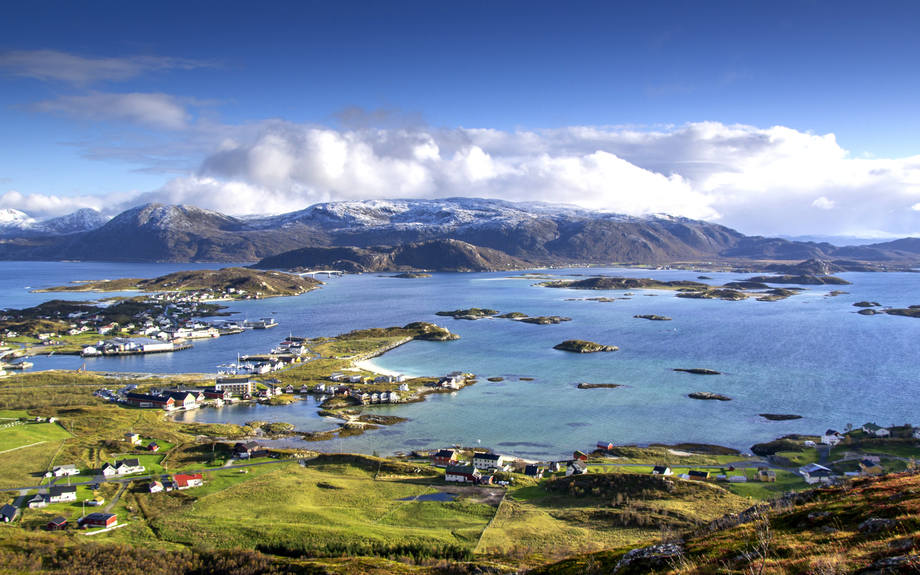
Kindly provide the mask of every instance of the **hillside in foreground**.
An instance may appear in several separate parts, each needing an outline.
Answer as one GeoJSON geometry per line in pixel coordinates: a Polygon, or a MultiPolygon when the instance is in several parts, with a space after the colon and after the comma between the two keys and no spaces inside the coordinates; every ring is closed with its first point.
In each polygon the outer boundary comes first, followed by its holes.
{"type": "Polygon", "coordinates": [[[706,575],[718,573],[778,574],[805,573],[830,574],[903,574],[920,573],[920,477],[916,471],[873,478],[861,478],[830,486],[778,498],[735,515],[728,515],[704,527],[685,534],[662,530],[660,539],[643,547],[628,547],[570,558],[562,562],[535,569],[532,573],[542,575],[572,575],[586,573],[617,573],[625,575],[659,573],[706,575]]]}

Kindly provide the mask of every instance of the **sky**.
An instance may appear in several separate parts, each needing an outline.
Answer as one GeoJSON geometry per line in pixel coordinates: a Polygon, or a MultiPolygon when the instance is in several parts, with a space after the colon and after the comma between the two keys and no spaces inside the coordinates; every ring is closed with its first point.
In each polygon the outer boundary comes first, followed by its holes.
{"type": "Polygon", "coordinates": [[[717,222],[750,235],[900,237],[920,234],[920,75],[918,71],[920,3],[913,1],[650,1],[532,0],[261,2],[70,2],[0,2],[0,205],[44,219],[92,206],[110,216],[146,202],[195,205],[233,215],[283,213],[327,201],[464,196],[563,203],[630,215],[665,213],[717,222]]]}

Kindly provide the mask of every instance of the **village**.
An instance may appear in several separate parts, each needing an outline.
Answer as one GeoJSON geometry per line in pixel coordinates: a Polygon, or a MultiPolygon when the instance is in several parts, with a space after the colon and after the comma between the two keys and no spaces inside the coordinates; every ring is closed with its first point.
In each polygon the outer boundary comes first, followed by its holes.
{"type": "MultiPolygon", "coordinates": [[[[800,489],[817,484],[831,484],[857,477],[874,476],[915,466],[913,458],[898,457],[898,451],[884,448],[893,431],[869,422],[860,427],[841,432],[831,430],[810,440],[797,436],[802,458],[818,458],[826,464],[811,462],[795,467],[789,453],[760,457],[729,452],[699,464],[682,465],[681,458],[694,455],[673,449],[648,448],[642,461],[642,448],[599,442],[592,451],[575,451],[569,459],[546,462],[527,461],[484,448],[451,447],[411,453],[402,459],[413,465],[435,469],[445,486],[459,484],[510,489],[522,481],[539,483],[559,477],[616,473],[641,474],[692,482],[724,483],[729,490],[742,489],[747,482],[767,484],[783,483],[800,489]],[[846,444],[856,445],[861,441],[869,441],[883,452],[872,455],[868,449],[845,450],[846,444]],[[654,462],[668,452],[675,463],[654,462]]],[[[253,465],[274,465],[299,460],[302,466],[312,457],[271,448],[255,440],[224,442],[221,452],[229,458],[216,466],[168,472],[161,452],[176,449],[177,445],[126,430],[121,441],[123,456],[89,470],[72,463],[55,464],[42,475],[49,484],[14,489],[20,494],[16,501],[0,507],[0,522],[15,522],[25,509],[61,513],[49,519],[44,527],[50,531],[68,530],[72,522],[77,529],[114,529],[124,525],[111,509],[125,489],[141,489],[150,494],[191,490],[205,486],[212,471],[248,473],[253,465]],[[107,502],[102,492],[109,493],[114,500],[107,502]],[[115,485],[114,491],[104,486],[115,485]]],[[[116,408],[195,409],[205,399],[232,399],[233,392],[246,394],[246,383],[237,388],[214,388],[204,391],[158,389],[152,394],[138,394],[124,389],[125,407],[116,408]]],[[[3,422],[0,430],[32,425],[61,426],[62,420],[37,417],[3,422]]],[[[920,440],[920,430],[905,426],[895,429],[896,434],[920,440]]],[[[271,393],[299,391],[275,387],[271,393]]],[[[444,377],[443,384],[449,385],[453,377],[444,377]]],[[[320,392],[314,389],[300,389],[304,393],[320,392]]]]}

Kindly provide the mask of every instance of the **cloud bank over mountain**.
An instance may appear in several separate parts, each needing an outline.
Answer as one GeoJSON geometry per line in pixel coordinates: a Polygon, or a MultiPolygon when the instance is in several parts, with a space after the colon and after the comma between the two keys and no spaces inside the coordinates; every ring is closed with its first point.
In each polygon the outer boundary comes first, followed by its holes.
{"type": "Polygon", "coordinates": [[[233,214],[286,212],[324,201],[396,198],[490,197],[515,201],[534,200],[567,203],[632,215],[664,213],[714,221],[754,234],[909,234],[920,231],[920,157],[893,159],[855,158],[837,144],[834,134],[814,135],[783,127],[763,128],[707,122],[654,129],[578,126],[547,130],[436,129],[425,125],[350,129],[275,120],[239,127],[192,123],[181,110],[181,98],[111,98],[99,94],[39,103],[48,110],[74,114],[102,108],[114,119],[164,130],[182,129],[202,146],[216,138],[195,171],[169,180],[161,189],[144,192],[124,192],[107,196],[54,197],[10,191],[0,197],[0,205],[36,214],[56,215],[86,206],[115,212],[150,200],[172,204],[191,204],[233,214]],[[170,113],[158,116],[148,112],[159,104],[170,113]]]}

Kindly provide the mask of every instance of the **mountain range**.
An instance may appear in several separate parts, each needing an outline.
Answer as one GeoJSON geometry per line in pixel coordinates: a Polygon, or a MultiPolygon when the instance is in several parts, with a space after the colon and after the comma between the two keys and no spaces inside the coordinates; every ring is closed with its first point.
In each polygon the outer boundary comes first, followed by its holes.
{"type": "Polygon", "coordinates": [[[833,262],[842,269],[909,266],[920,261],[920,239],[910,238],[869,245],[839,247],[831,244],[749,236],[715,223],[658,214],[640,217],[590,210],[570,205],[469,198],[452,198],[432,200],[375,200],[320,203],[295,212],[271,216],[236,217],[192,206],[153,203],[132,208],[107,221],[97,211],[84,209],[70,215],[39,222],[16,210],[0,210],[0,260],[83,260],[137,262],[253,262],[298,249],[302,259],[284,259],[295,268],[346,261],[368,260],[368,252],[324,253],[323,248],[355,248],[380,254],[392,247],[407,246],[392,253],[382,269],[463,269],[438,260],[448,252],[472,257],[472,270],[493,261],[497,267],[571,263],[659,263],[712,261],[799,261],[813,259],[833,262]],[[474,258],[458,241],[480,249],[474,258]],[[456,240],[452,243],[429,244],[434,240],[456,240]],[[431,256],[411,255],[422,248],[431,256]]]}

